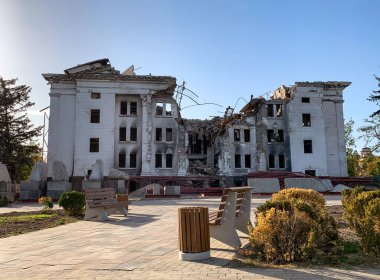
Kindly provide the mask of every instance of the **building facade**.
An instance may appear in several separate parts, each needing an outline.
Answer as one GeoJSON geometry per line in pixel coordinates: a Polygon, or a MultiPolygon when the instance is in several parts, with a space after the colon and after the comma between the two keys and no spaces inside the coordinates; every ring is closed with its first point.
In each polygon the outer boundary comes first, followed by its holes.
{"type": "Polygon", "coordinates": [[[131,175],[146,176],[217,175],[238,178],[255,171],[277,170],[302,172],[314,175],[347,176],[347,171],[343,117],[343,98],[342,91],[351,83],[345,82],[300,82],[290,87],[282,86],[274,92],[269,100],[262,98],[253,98],[237,113],[228,108],[224,116],[208,120],[190,120],[181,118],[180,109],[173,96],[176,85],[176,78],[167,76],[135,75],[131,67],[122,73],[112,68],[108,59],[100,59],[65,70],[63,74],[42,74],[50,84],[50,104],[48,162],[48,177],[52,177],[52,164],[56,161],[62,162],[65,166],[69,177],[84,177],[90,173],[95,162],[100,159],[103,163],[103,175],[107,176],[112,167],[131,175]]]}

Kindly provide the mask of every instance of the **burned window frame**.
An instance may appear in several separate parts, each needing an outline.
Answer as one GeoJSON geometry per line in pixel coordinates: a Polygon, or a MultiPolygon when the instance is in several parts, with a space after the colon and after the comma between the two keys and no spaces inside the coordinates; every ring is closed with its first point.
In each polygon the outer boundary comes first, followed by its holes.
{"type": "Polygon", "coordinates": [[[119,141],[124,142],[126,141],[127,137],[127,128],[125,127],[119,127],[119,141]]]}
{"type": "Polygon", "coordinates": [[[244,141],[245,143],[249,143],[251,141],[250,137],[251,139],[250,134],[250,129],[244,129],[244,141]]]}
{"type": "Polygon", "coordinates": [[[162,128],[156,128],[155,131],[155,141],[158,142],[162,142],[162,128]]]}
{"type": "Polygon", "coordinates": [[[129,102],[130,104],[130,110],[129,115],[132,116],[136,116],[138,115],[137,102],[138,101],[133,101],[129,102]]]}
{"type": "Polygon", "coordinates": [[[304,172],[304,174],[315,177],[316,175],[316,170],[314,169],[305,169],[304,172]]]}
{"type": "Polygon", "coordinates": [[[310,103],[310,97],[301,97],[301,103],[310,103]]]}
{"type": "Polygon", "coordinates": [[[267,104],[267,117],[274,117],[274,104],[267,104]]]}
{"type": "Polygon", "coordinates": [[[128,114],[128,101],[121,101],[120,104],[120,115],[123,116],[127,116],[128,114]]]}
{"type": "Polygon", "coordinates": [[[155,168],[162,168],[162,153],[156,153],[155,156],[155,168]]]}
{"type": "Polygon", "coordinates": [[[92,99],[100,99],[101,97],[101,93],[99,92],[91,92],[90,97],[92,99]]]}
{"type": "Polygon", "coordinates": [[[235,160],[234,164],[235,163],[234,167],[235,165],[235,168],[242,168],[241,165],[242,167],[241,162],[241,154],[235,154],[234,160],[235,160]]]}
{"type": "Polygon", "coordinates": [[[100,123],[100,109],[91,109],[90,114],[90,123],[100,123]]]}
{"type": "Polygon", "coordinates": [[[243,164],[245,164],[245,168],[251,168],[252,164],[251,163],[251,154],[245,154],[244,159],[245,159],[245,163],[243,164]]]}
{"type": "Polygon", "coordinates": [[[166,159],[165,157],[166,162],[165,164],[166,168],[173,168],[173,154],[169,153],[168,153],[165,155],[166,159]]]}
{"type": "Polygon", "coordinates": [[[286,165],[285,154],[279,154],[278,156],[279,164],[279,168],[284,169],[286,168],[286,165]]]}
{"type": "Polygon", "coordinates": [[[269,154],[268,157],[268,169],[274,169],[276,168],[275,155],[273,154],[269,154]]]}
{"type": "Polygon", "coordinates": [[[234,141],[236,142],[240,142],[241,139],[240,134],[240,129],[234,129],[233,134],[234,132],[234,141]]]}
{"type": "Polygon", "coordinates": [[[130,153],[129,156],[129,168],[137,168],[137,157],[136,153],[130,153]]]}
{"type": "Polygon", "coordinates": [[[309,139],[305,140],[303,140],[304,149],[304,153],[307,154],[312,154],[313,152],[313,141],[309,139]]]}
{"type": "Polygon", "coordinates": [[[126,168],[126,153],[122,151],[123,152],[119,152],[119,156],[118,161],[119,159],[118,166],[120,168],[126,168]]]}
{"type": "Polygon", "coordinates": [[[173,106],[172,102],[168,101],[161,101],[159,102],[155,102],[155,115],[159,117],[169,117],[173,115],[173,106]]]}
{"type": "Polygon", "coordinates": [[[92,153],[98,153],[100,149],[100,139],[98,138],[90,138],[89,143],[89,152],[92,153]]]}
{"type": "Polygon", "coordinates": [[[173,129],[171,128],[166,128],[166,142],[173,142],[173,129]],[[169,136],[171,137],[168,137],[169,136]]]}
{"type": "Polygon", "coordinates": [[[303,127],[311,127],[311,114],[309,113],[302,113],[302,123],[303,127]]]}
{"type": "Polygon", "coordinates": [[[138,137],[137,136],[137,127],[132,126],[131,128],[130,126],[130,141],[132,142],[136,142],[138,137]]]}
{"type": "Polygon", "coordinates": [[[283,105],[281,104],[275,104],[276,116],[278,118],[282,118],[283,116],[283,105]]]}

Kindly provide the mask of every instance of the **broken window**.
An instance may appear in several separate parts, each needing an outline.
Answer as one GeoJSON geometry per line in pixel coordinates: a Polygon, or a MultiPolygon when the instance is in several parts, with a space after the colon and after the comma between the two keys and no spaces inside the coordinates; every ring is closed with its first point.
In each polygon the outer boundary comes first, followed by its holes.
{"type": "Polygon", "coordinates": [[[274,131],[270,129],[268,130],[267,131],[267,139],[269,143],[274,141],[274,131]]]}
{"type": "Polygon", "coordinates": [[[99,138],[90,138],[90,152],[99,152],[99,138]]]}
{"type": "Polygon", "coordinates": [[[250,142],[250,130],[248,129],[244,129],[244,142],[250,142]]]}
{"type": "Polygon", "coordinates": [[[235,168],[241,168],[241,155],[239,154],[235,154],[235,168]]]}
{"type": "Polygon", "coordinates": [[[100,110],[98,109],[91,109],[91,123],[100,123],[100,110]]]}
{"type": "Polygon", "coordinates": [[[275,156],[273,154],[269,154],[269,168],[275,168],[275,156]]]}
{"type": "Polygon", "coordinates": [[[156,154],[155,155],[155,168],[162,168],[162,154],[158,153],[156,154]]]}
{"type": "Polygon", "coordinates": [[[305,174],[308,175],[312,176],[316,176],[316,170],[314,170],[308,169],[310,170],[305,170],[305,174]]]}
{"type": "Polygon", "coordinates": [[[301,101],[303,102],[301,103],[310,103],[310,98],[306,97],[302,97],[301,101]]]}
{"type": "Polygon", "coordinates": [[[130,102],[130,115],[137,115],[137,102],[130,102]]]}
{"type": "Polygon", "coordinates": [[[240,141],[240,129],[234,129],[234,141],[240,141]]]}
{"type": "Polygon", "coordinates": [[[173,167],[172,164],[173,155],[171,154],[166,154],[166,168],[171,168],[173,167]]]}
{"type": "Polygon", "coordinates": [[[250,154],[246,154],[245,157],[245,168],[251,168],[251,156],[250,154]]]}
{"type": "Polygon", "coordinates": [[[285,155],[281,154],[279,156],[279,168],[285,168],[285,155]]]}
{"type": "Polygon", "coordinates": [[[126,141],[126,127],[120,127],[119,130],[119,141],[126,141]]]}
{"type": "Polygon", "coordinates": [[[172,128],[166,128],[166,142],[172,142],[173,140],[172,128]]]}
{"type": "Polygon", "coordinates": [[[311,118],[310,114],[302,114],[302,118],[303,126],[306,127],[311,127],[311,118]]]}
{"type": "Polygon", "coordinates": [[[162,140],[162,128],[156,128],[156,140],[157,142],[161,142],[162,140]]]}
{"type": "Polygon", "coordinates": [[[137,141],[137,128],[135,127],[131,127],[130,130],[130,141],[137,141]]]}
{"type": "Polygon", "coordinates": [[[127,115],[127,102],[125,101],[121,101],[120,106],[120,115],[127,115]]]}
{"type": "Polygon", "coordinates": [[[273,104],[268,104],[267,107],[267,116],[270,117],[274,117],[274,108],[273,104]]]}
{"type": "Polygon", "coordinates": [[[282,117],[282,105],[280,104],[276,104],[276,116],[279,117],[277,118],[282,117]]]}
{"type": "Polygon", "coordinates": [[[91,95],[91,99],[100,99],[100,93],[98,92],[92,92],[91,95]]]}
{"type": "Polygon", "coordinates": [[[126,164],[126,154],[124,152],[120,152],[119,155],[119,168],[125,168],[126,164]]]}
{"type": "Polygon", "coordinates": [[[136,168],[136,154],[132,153],[130,155],[130,168],[136,168]]]}
{"type": "Polygon", "coordinates": [[[284,131],[282,130],[278,130],[278,133],[276,141],[279,142],[284,142],[284,131]]]}
{"type": "Polygon", "coordinates": [[[165,106],[166,115],[172,115],[172,112],[171,103],[166,103],[165,106]]]}
{"type": "Polygon", "coordinates": [[[304,153],[312,153],[312,140],[304,140],[304,153]]]}
{"type": "Polygon", "coordinates": [[[164,104],[162,103],[156,103],[156,115],[163,115],[163,110],[164,104]]]}

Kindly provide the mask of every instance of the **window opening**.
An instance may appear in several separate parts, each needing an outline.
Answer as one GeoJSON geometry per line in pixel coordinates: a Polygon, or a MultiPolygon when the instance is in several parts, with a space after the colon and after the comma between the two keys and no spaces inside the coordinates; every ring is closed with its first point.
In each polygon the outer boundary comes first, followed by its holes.
{"type": "Polygon", "coordinates": [[[100,123],[100,110],[98,109],[91,109],[91,123],[100,123]]]}
{"type": "Polygon", "coordinates": [[[119,141],[126,141],[126,127],[120,127],[119,130],[119,141]]]}
{"type": "Polygon", "coordinates": [[[99,152],[99,138],[90,138],[90,152],[99,152]]]}
{"type": "Polygon", "coordinates": [[[135,127],[131,127],[130,130],[130,141],[137,141],[137,128],[135,127]]]}

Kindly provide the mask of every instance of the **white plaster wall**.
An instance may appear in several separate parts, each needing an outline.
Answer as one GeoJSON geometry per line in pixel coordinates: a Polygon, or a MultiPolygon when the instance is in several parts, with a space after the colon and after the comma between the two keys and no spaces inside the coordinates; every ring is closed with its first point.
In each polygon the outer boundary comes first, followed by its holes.
{"type": "Polygon", "coordinates": [[[50,112],[49,121],[48,144],[48,154],[47,158],[48,170],[48,177],[52,177],[52,166],[53,162],[58,160],[64,162],[68,176],[71,176],[73,171],[74,144],[75,134],[75,107],[76,109],[75,96],[76,93],[74,84],[67,84],[63,83],[61,84],[52,84],[50,92],[50,112]]]}
{"type": "Polygon", "coordinates": [[[331,176],[348,176],[347,169],[347,165],[345,149],[345,142],[344,127],[342,101],[341,103],[340,98],[328,97],[330,98],[324,98],[323,103],[323,110],[325,118],[326,151],[327,153],[327,162],[328,174],[331,176]]]}
{"type": "MultiPolygon", "coordinates": [[[[93,86],[90,84],[78,84],[76,99],[76,113],[75,144],[74,167],[74,176],[82,176],[86,175],[88,169],[92,169],[92,165],[100,158],[103,162],[103,175],[107,176],[114,163],[114,146],[115,124],[115,93],[109,88],[103,88],[95,87],[98,82],[93,86]],[[99,153],[90,153],[89,149],[90,145],[90,138],[99,138],[99,153]],[[90,123],[90,115],[91,109],[100,109],[100,123],[90,123]],[[91,99],[91,91],[101,92],[101,99],[91,99]]],[[[104,84],[109,85],[109,83],[104,84]]]]}
{"type": "Polygon", "coordinates": [[[303,172],[308,169],[315,169],[318,176],[328,175],[326,152],[326,144],[325,125],[324,114],[322,106],[322,92],[317,88],[305,88],[299,87],[294,90],[294,97],[287,105],[288,127],[290,146],[292,172],[303,172]],[[309,113],[311,116],[311,127],[303,127],[302,122],[302,113],[309,113]],[[312,144],[313,154],[304,153],[304,147],[303,140],[312,140],[312,144]],[[301,97],[310,97],[310,103],[301,103],[301,97]]]}

